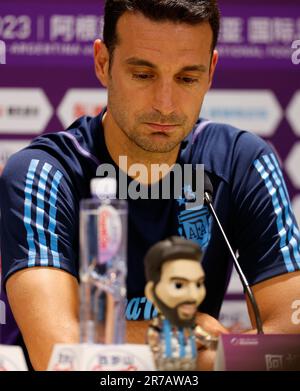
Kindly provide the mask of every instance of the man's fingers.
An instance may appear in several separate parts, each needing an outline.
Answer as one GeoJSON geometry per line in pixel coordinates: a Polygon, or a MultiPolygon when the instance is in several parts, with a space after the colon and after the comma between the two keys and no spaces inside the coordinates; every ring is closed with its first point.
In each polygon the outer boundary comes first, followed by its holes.
{"type": "Polygon", "coordinates": [[[230,332],[225,328],[218,320],[207,314],[203,313],[198,313],[196,317],[196,323],[200,326],[208,333],[215,336],[222,334],[226,334],[230,332]]]}

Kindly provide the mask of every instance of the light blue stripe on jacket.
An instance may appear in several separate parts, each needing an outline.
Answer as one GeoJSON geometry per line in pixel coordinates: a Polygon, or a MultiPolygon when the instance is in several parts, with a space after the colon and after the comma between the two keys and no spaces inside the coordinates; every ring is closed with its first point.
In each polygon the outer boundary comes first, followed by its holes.
{"type": "Polygon", "coordinates": [[[45,191],[49,173],[52,167],[49,163],[45,163],[40,174],[40,178],[38,184],[37,200],[36,217],[36,226],[38,234],[39,241],[40,255],[40,266],[49,266],[48,253],[48,249],[46,241],[44,226],[44,220],[45,198],[45,191]]]}
{"type": "Polygon", "coordinates": [[[27,241],[29,250],[28,257],[28,267],[34,266],[36,258],[36,250],[34,240],[34,235],[31,224],[32,198],[32,190],[34,179],[35,174],[39,161],[40,160],[32,159],[29,166],[26,178],[25,188],[24,191],[25,195],[24,204],[24,223],[27,234],[27,241]]]}
{"type": "Polygon", "coordinates": [[[264,181],[267,189],[272,199],[273,208],[277,218],[276,220],[278,233],[280,237],[280,248],[287,270],[291,272],[295,270],[291,258],[290,254],[290,250],[288,244],[287,232],[283,224],[283,215],[282,217],[283,209],[280,204],[277,193],[277,189],[274,187],[270,178],[271,173],[268,173],[260,161],[256,160],[254,163],[255,167],[264,181]]]}
{"type": "Polygon", "coordinates": [[[275,181],[277,187],[284,207],[286,224],[288,227],[286,239],[286,244],[290,243],[293,249],[293,253],[295,261],[300,265],[299,241],[296,234],[295,229],[298,230],[297,226],[294,223],[291,216],[291,209],[289,200],[286,196],[285,190],[282,183],[283,179],[281,180],[279,177],[278,170],[266,154],[264,157],[265,162],[269,168],[272,176],[275,181]]]}
{"type": "Polygon", "coordinates": [[[53,179],[51,188],[50,193],[50,197],[49,201],[50,205],[49,216],[49,221],[48,230],[50,234],[50,243],[51,251],[53,259],[53,263],[55,267],[60,267],[59,255],[58,250],[58,238],[55,232],[56,226],[56,218],[57,208],[56,206],[58,189],[61,179],[63,175],[60,171],[56,171],[53,179]]]}

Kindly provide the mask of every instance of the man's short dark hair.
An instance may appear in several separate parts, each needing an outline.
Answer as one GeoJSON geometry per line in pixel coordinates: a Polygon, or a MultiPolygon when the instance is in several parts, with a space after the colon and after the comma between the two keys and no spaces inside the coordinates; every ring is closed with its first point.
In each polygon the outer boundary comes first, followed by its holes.
{"type": "Polygon", "coordinates": [[[111,56],[118,42],[116,28],[119,18],[126,12],[139,12],[151,20],[156,21],[169,21],[189,24],[194,25],[205,22],[209,22],[213,32],[212,51],[216,46],[219,32],[220,20],[220,15],[217,0],[105,0],[105,9],[103,39],[105,44],[108,49],[111,56]]]}
{"type": "Polygon", "coordinates": [[[185,239],[181,237],[173,236],[157,243],[150,248],[146,254],[144,261],[146,280],[149,281],[153,281],[156,285],[160,279],[162,266],[165,262],[178,259],[186,259],[196,261],[200,263],[202,258],[202,252],[199,246],[194,242],[190,240],[185,239]]]}

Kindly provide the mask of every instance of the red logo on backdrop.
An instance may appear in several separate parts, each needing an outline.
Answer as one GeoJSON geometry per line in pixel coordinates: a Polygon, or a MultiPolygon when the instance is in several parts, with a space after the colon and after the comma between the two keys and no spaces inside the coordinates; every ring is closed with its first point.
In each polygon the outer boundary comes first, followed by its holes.
{"type": "Polygon", "coordinates": [[[91,105],[89,106],[81,103],[77,103],[74,105],[73,112],[73,117],[76,118],[86,115],[96,116],[97,115],[102,111],[103,107],[100,105],[91,105]]]}

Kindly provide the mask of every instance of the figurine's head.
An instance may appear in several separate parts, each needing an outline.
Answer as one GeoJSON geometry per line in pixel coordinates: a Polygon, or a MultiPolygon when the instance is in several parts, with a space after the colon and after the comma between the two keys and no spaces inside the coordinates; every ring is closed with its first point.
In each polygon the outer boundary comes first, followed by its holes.
{"type": "Polygon", "coordinates": [[[159,242],[150,248],[145,257],[145,271],[147,282],[145,289],[145,294],[148,299],[153,302],[159,311],[174,325],[180,327],[189,327],[193,325],[198,306],[203,300],[206,293],[204,283],[204,272],[201,263],[202,254],[201,250],[197,244],[189,240],[175,236],[159,242]]]}

